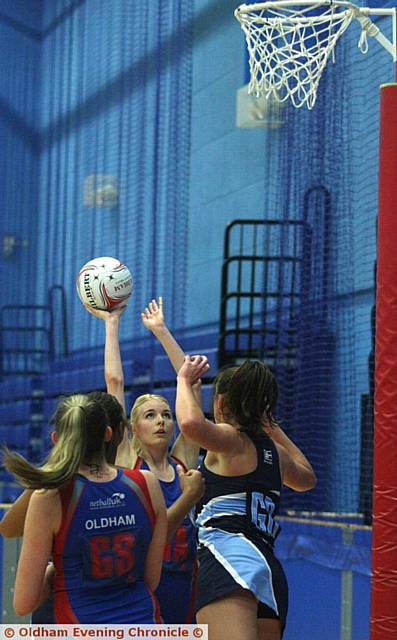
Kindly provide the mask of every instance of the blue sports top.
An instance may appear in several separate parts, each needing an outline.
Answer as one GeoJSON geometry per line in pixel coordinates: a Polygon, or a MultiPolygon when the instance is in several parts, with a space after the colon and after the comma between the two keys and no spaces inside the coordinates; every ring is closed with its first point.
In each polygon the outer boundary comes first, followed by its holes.
{"type": "Polygon", "coordinates": [[[56,570],[54,585],[55,601],[55,618],[57,623],[154,623],[160,621],[157,602],[144,581],[144,571],[147,552],[152,536],[155,518],[150,496],[144,476],[141,472],[117,469],[117,477],[108,482],[93,482],[78,473],[67,485],[59,489],[62,507],[62,519],[59,531],[54,538],[53,559],[56,570]]]}
{"type": "Polygon", "coordinates": [[[256,469],[252,472],[241,476],[223,476],[212,472],[206,467],[204,461],[199,469],[205,480],[205,493],[196,506],[196,524],[204,534],[205,529],[220,529],[227,532],[241,534],[254,542],[264,542],[272,548],[276,537],[280,531],[280,527],[275,518],[278,511],[282,482],[280,472],[278,451],[272,440],[265,433],[259,437],[251,439],[256,448],[258,461],[256,469]]]}
{"type": "MultiPolygon", "coordinates": [[[[180,526],[176,531],[170,542],[166,544],[163,559],[163,570],[175,572],[189,572],[193,571],[194,564],[196,557],[196,529],[188,514],[180,526]]],[[[159,480],[164,497],[167,509],[172,506],[182,493],[182,492],[176,467],[178,463],[186,470],[185,465],[175,458],[169,457],[169,463],[174,469],[174,478],[171,482],[159,480]]],[[[134,467],[136,468],[150,470],[146,461],[139,456],[134,467]]]]}

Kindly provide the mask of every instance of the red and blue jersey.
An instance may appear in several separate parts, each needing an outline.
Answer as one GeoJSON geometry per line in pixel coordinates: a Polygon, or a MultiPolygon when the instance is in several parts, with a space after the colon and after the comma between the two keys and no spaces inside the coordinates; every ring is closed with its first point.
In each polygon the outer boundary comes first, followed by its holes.
{"type": "MultiPolygon", "coordinates": [[[[163,569],[159,586],[156,592],[160,605],[161,613],[165,623],[194,623],[194,605],[195,579],[197,571],[196,562],[197,549],[196,534],[196,528],[188,514],[173,536],[171,541],[166,544],[163,559],[163,569]]],[[[169,463],[174,469],[174,478],[171,482],[159,480],[167,509],[171,507],[182,494],[179,478],[176,468],[178,463],[186,470],[183,464],[177,459],[169,458],[169,463]]],[[[150,470],[146,461],[138,457],[134,469],[141,469],[150,470]]]]}
{"type": "MultiPolygon", "coordinates": [[[[173,536],[170,542],[166,544],[163,559],[163,570],[175,572],[191,572],[196,558],[196,528],[189,516],[187,515],[173,536]]],[[[176,467],[178,463],[183,467],[185,466],[179,461],[169,457],[169,463],[174,469],[174,479],[170,481],[159,480],[167,509],[171,507],[177,499],[181,496],[182,492],[176,467]]],[[[135,465],[135,469],[150,470],[149,466],[146,461],[139,457],[135,465]]]]}
{"type": "Polygon", "coordinates": [[[144,571],[147,552],[152,536],[155,517],[144,475],[138,471],[127,471],[118,469],[116,478],[108,482],[93,482],[78,473],[69,484],[59,490],[62,507],[62,522],[54,541],[53,556],[56,573],[54,585],[55,601],[55,622],[60,623],[105,623],[120,624],[161,622],[157,600],[144,582],[144,571]]]}

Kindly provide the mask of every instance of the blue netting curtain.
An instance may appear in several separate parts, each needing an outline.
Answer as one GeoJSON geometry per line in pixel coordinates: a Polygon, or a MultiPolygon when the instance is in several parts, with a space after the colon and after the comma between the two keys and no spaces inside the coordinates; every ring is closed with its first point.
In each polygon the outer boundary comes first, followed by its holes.
{"type": "Polygon", "coordinates": [[[183,325],[186,265],[185,245],[188,222],[188,184],[190,141],[191,65],[191,3],[183,0],[134,3],[121,0],[52,0],[31,5],[24,11],[7,5],[9,14],[0,17],[2,50],[15,68],[11,74],[9,65],[0,72],[2,145],[3,206],[10,216],[7,228],[30,241],[24,258],[7,262],[4,269],[12,282],[5,293],[8,302],[45,303],[48,289],[52,284],[60,284],[66,289],[72,351],[103,342],[102,327],[92,321],[81,305],[75,290],[75,278],[81,266],[91,258],[105,255],[117,257],[128,265],[134,276],[134,292],[122,338],[139,336],[142,332],[139,314],[151,296],[164,295],[169,322],[176,328],[183,325]],[[119,189],[118,205],[114,207],[88,206],[84,201],[84,191],[88,181],[98,176],[112,179],[119,189]]]}

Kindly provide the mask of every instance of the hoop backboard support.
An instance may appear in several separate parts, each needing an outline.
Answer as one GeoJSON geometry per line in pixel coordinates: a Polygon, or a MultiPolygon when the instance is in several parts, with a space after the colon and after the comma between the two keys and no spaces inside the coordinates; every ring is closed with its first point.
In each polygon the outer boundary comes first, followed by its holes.
{"type": "Polygon", "coordinates": [[[397,227],[396,213],[397,209],[397,83],[381,86],[378,235],[377,270],[375,394],[374,445],[374,480],[371,605],[371,640],[395,640],[397,636],[397,582],[396,578],[397,556],[397,466],[396,462],[397,440],[397,227]]]}

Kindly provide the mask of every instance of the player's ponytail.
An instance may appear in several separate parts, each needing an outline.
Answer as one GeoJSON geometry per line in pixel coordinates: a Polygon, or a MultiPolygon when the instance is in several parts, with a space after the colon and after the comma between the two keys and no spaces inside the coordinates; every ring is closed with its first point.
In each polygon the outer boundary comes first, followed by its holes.
{"type": "Polygon", "coordinates": [[[269,368],[260,361],[247,361],[238,367],[229,367],[220,371],[215,380],[215,395],[224,395],[226,412],[239,424],[239,429],[254,436],[262,435],[265,421],[272,425],[276,424],[274,413],[278,396],[278,389],[276,380],[269,368]]]}
{"type": "Polygon", "coordinates": [[[69,481],[78,470],[81,464],[99,463],[104,458],[105,444],[104,439],[108,420],[106,412],[98,402],[90,401],[88,397],[83,395],[74,395],[63,400],[59,405],[53,419],[57,438],[55,444],[43,465],[38,467],[27,461],[24,457],[5,449],[4,458],[4,465],[17,479],[24,486],[31,489],[47,489],[56,488],[69,481]]]}
{"type": "Polygon", "coordinates": [[[124,409],[116,397],[106,392],[100,391],[94,391],[87,394],[88,399],[94,402],[98,402],[105,410],[108,417],[108,425],[112,428],[113,434],[111,440],[105,443],[105,452],[107,462],[111,464],[115,464],[117,449],[123,439],[125,431],[129,426],[127,418],[124,409]]]}

